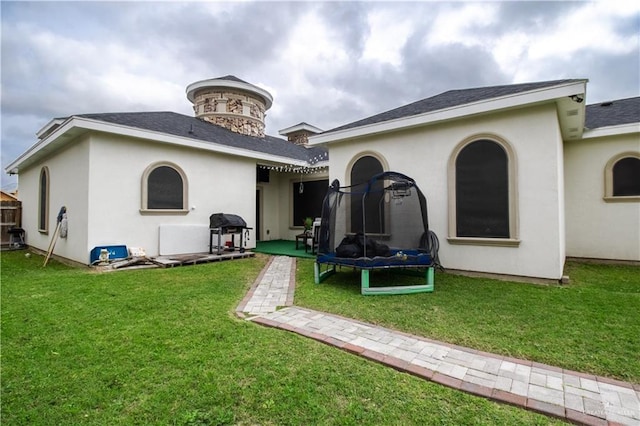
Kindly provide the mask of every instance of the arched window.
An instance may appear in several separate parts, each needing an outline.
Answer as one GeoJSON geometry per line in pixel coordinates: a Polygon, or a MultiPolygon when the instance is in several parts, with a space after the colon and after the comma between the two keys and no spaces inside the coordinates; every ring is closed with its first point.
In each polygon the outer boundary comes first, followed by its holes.
{"type": "Polygon", "coordinates": [[[640,201],[640,153],[627,152],[618,155],[609,160],[605,168],[605,201],[640,201]]]}
{"type": "Polygon", "coordinates": [[[450,215],[449,236],[451,242],[488,244],[517,245],[517,226],[515,194],[515,157],[507,143],[496,138],[471,138],[458,146],[451,157],[449,165],[449,183],[450,215]]]}
{"type": "MultiPolygon", "coordinates": [[[[380,181],[376,183],[380,188],[380,192],[371,194],[364,200],[365,215],[363,217],[363,196],[352,196],[350,208],[350,229],[352,233],[365,232],[363,221],[366,227],[366,233],[383,234],[385,229],[384,195],[382,189],[384,182],[380,181]]],[[[352,186],[366,183],[373,176],[384,171],[382,163],[376,157],[369,155],[365,155],[356,160],[351,169],[350,174],[350,185],[352,186]]],[[[357,186],[352,189],[357,192],[357,186]]]]}
{"type": "Polygon", "coordinates": [[[49,171],[48,167],[43,167],[41,170],[39,182],[39,193],[38,197],[39,202],[38,213],[38,230],[43,233],[48,233],[49,198],[49,194],[50,180],[49,171]]]}
{"type": "Polygon", "coordinates": [[[165,162],[154,164],[146,169],[143,175],[142,184],[142,212],[177,213],[188,213],[187,188],[187,180],[184,173],[177,165],[165,162]]]}

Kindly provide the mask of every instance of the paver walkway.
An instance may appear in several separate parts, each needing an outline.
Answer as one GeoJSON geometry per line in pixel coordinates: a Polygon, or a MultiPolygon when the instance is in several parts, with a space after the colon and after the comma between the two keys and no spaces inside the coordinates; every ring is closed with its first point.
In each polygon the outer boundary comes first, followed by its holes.
{"type": "Polygon", "coordinates": [[[267,266],[248,295],[238,308],[238,312],[257,314],[249,319],[263,325],[288,330],[359,355],[394,368],[453,388],[557,417],[576,423],[591,425],[640,425],[640,385],[623,382],[546,365],[487,353],[436,341],[330,314],[292,306],[294,281],[295,260],[279,255],[267,266]],[[278,310],[277,306],[290,306],[278,310]]]}
{"type": "Polygon", "coordinates": [[[295,287],[295,263],[294,259],[286,256],[276,256],[271,258],[269,262],[258,277],[255,283],[236,310],[238,312],[252,315],[268,313],[276,311],[279,306],[292,306],[295,287]]]}

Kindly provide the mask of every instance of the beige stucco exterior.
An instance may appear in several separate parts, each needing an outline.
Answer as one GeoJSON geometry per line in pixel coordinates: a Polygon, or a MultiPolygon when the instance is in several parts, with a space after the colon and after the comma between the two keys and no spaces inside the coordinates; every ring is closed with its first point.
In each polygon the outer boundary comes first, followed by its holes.
{"type": "MultiPolygon", "coordinates": [[[[240,215],[252,229],[244,247],[254,248],[257,240],[294,239],[304,228],[294,225],[293,185],[298,182],[338,179],[342,185],[350,185],[350,172],[355,162],[363,156],[377,157],[385,171],[397,171],[415,179],[428,201],[429,226],[440,239],[440,260],[445,269],[557,280],[562,278],[566,256],[640,262],[640,196],[612,198],[605,174],[618,157],[630,155],[640,159],[640,127],[639,123],[585,130],[585,80],[572,80],[555,86],[384,120],[324,132],[303,122],[280,132],[293,143],[301,142],[299,131],[308,132],[303,142],[328,148],[329,161],[315,157],[308,163],[278,154],[201,140],[195,138],[125,126],[80,116],[53,120],[38,133],[39,141],[7,169],[20,174],[20,198],[23,202],[23,225],[29,245],[47,251],[61,206],[68,207],[69,236],[57,241],[55,255],[88,264],[90,251],[97,246],[118,245],[143,248],[149,256],[207,251],[209,215],[220,212],[240,215]],[[456,233],[455,162],[458,154],[468,143],[482,139],[491,139],[507,152],[509,181],[509,238],[457,237],[456,233]],[[183,209],[163,212],[144,210],[144,175],[159,163],[171,164],[188,184],[183,209]],[[46,166],[50,179],[48,232],[38,231],[38,197],[40,172],[46,166]],[[256,182],[256,166],[271,168],[269,182],[256,182]]],[[[197,116],[239,133],[262,136],[265,114],[273,102],[270,93],[231,76],[192,83],[186,90],[197,116]]]]}
{"type": "Polygon", "coordinates": [[[567,255],[574,257],[640,261],[640,196],[629,199],[605,200],[605,170],[609,160],[622,153],[635,153],[640,156],[640,133],[629,133],[591,138],[565,143],[564,147],[565,159],[565,174],[567,230],[567,255]]]}
{"type": "Polygon", "coordinates": [[[562,278],[565,254],[564,223],[564,198],[562,137],[559,129],[555,104],[546,104],[399,131],[330,144],[330,180],[339,179],[342,184],[349,184],[350,164],[364,154],[378,156],[389,170],[398,171],[414,178],[427,198],[430,227],[440,238],[440,260],[445,268],[460,270],[553,279],[562,278]],[[518,245],[502,246],[491,244],[460,244],[448,240],[450,214],[449,208],[448,161],[458,143],[475,136],[482,138],[492,135],[507,142],[514,153],[517,186],[515,203],[518,245]]]}
{"type": "MultiPolygon", "coordinates": [[[[24,205],[24,222],[28,244],[46,251],[56,223],[56,216],[61,206],[67,206],[69,230],[68,237],[57,242],[54,254],[82,263],[88,263],[91,248],[104,245],[123,245],[143,248],[149,257],[159,255],[159,230],[161,226],[172,225],[208,227],[210,214],[222,212],[240,215],[252,226],[255,214],[255,160],[158,143],[102,133],[94,133],[82,137],[52,157],[19,173],[21,194],[24,205]],[[188,210],[185,214],[141,213],[142,174],[149,165],[161,161],[169,161],[182,169],[188,180],[188,210]],[[43,166],[48,166],[50,177],[49,235],[37,231],[37,199],[40,171],[43,166]]],[[[255,247],[255,237],[252,230],[246,247],[255,247]]],[[[184,249],[192,246],[185,241],[184,249]]]]}
{"type": "Polygon", "coordinates": [[[87,249],[89,210],[90,153],[91,141],[89,136],[82,136],[74,143],[36,165],[20,171],[20,197],[23,207],[23,227],[26,233],[26,243],[43,251],[48,249],[56,227],[58,214],[62,206],[67,207],[67,211],[69,226],[67,238],[58,238],[55,247],[55,254],[68,259],[75,260],[82,263],[88,263],[89,253],[87,249]],[[43,167],[48,167],[50,184],[49,197],[48,224],[48,233],[38,231],[38,200],[40,173],[43,167]]]}

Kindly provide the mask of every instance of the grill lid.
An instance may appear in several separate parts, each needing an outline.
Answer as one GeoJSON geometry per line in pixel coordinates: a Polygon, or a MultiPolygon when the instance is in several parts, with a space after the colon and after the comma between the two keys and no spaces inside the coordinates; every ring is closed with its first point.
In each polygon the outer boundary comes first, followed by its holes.
{"type": "Polygon", "coordinates": [[[217,228],[226,228],[231,227],[246,228],[247,226],[246,222],[238,215],[221,213],[215,213],[210,216],[210,228],[214,229],[217,228]]]}

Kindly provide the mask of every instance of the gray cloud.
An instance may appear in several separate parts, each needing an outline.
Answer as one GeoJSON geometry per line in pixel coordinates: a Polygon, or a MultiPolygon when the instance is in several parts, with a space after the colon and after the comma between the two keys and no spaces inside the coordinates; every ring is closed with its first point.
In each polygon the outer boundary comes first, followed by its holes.
{"type": "Polygon", "coordinates": [[[615,54],[596,54],[592,52],[584,52],[581,55],[557,62],[547,70],[548,76],[559,76],[559,78],[589,78],[589,83],[587,89],[587,100],[589,104],[610,100],[621,99],[640,96],[640,53],[632,52],[623,55],[615,54]]]}
{"type": "Polygon", "coordinates": [[[364,3],[358,2],[330,2],[320,4],[318,12],[327,22],[331,22],[332,26],[337,33],[339,33],[347,48],[347,52],[353,57],[358,58],[362,53],[366,39],[370,33],[370,29],[367,20],[367,14],[370,7],[364,3]]]}
{"type": "MultiPolygon", "coordinates": [[[[171,2],[2,2],[1,40],[2,70],[2,168],[35,142],[35,133],[52,118],[87,112],[165,110],[192,114],[183,90],[190,82],[230,74],[256,84],[263,84],[275,93],[274,106],[268,113],[267,130],[270,134],[302,121],[328,129],[452,89],[511,83],[523,77],[533,81],[567,78],[590,78],[588,103],[640,95],[640,57],[637,34],[640,23],[640,9],[579,24],[575,40],[558,39],[557,44],[567,50],[544,52],[550,35],[576,23],[575,18],[594,2],[544,2],[480,3],[444,2],[236,2],[191,3],[171,2]],[[372,16],[383,17],[382,26],[399,32],[384,35],[385,47],[371,55],[370,38],[381,29],[370,26],[372,16]],[[595,30],[610,40],[592,44],[578,42],[595,30]],[[465,14],[465,8],[471,5],[491,12],[487,18],[465,14]],[[496,55],[496,45],[506,39],[501,56],[496,55]],[[396,49],[388,59],[384,48],[396,49]]],[[[2,174],[3,189],[16,181],[2,174]]]]}
{"type": "Polygon", "coordinates": [[[562,1],[508,1],[499,3],[499,13],[497,23],[493,26],[493,30],[498,34],[515,30],[527,32],[533,31],[538,32],[543,31],[547,28],[557,23],[561,23],[565,20],[570,19],[571,13],[582,6],[580,2],[562,1]]]}
{"type": "Polygon", "coordinates": [[[141,34],[136,38],[144,38],[144,49],[161,49],[169,46],[176,58],[187,65],[201,79],[230,74],[248,73],[253,74],[258,73],[263,63],[271,61],[274,51],[278,50],[287,39],[291,24],[311,6],[305,3],[265,3],[235,3],[228,6],[233,9],[214,15],[210,9],[212,4],[203,3],[191,4],[187,7],[177,7],[169,13],[163,12],[155,12],[155,6],[149,5],[148,10],[140,9],[131,20],[130,25],[140,29],[141,34]]]}

